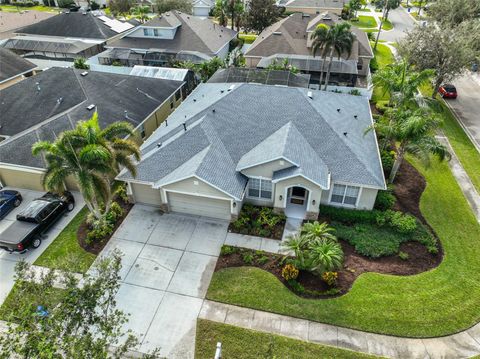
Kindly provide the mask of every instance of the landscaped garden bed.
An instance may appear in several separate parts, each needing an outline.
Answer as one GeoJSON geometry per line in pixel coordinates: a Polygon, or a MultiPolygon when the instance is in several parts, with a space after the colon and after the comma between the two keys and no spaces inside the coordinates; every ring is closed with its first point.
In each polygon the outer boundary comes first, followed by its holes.
{"type": "Polygon", "coordinates": [[[285,215],[274,213],[273,208],[256,206],[249,204],[244,204],[237,220],[230,223],[228,230],[234,233],[276,239],[281,239],[282,237],[285,225],[286,219],[285,215]]]}

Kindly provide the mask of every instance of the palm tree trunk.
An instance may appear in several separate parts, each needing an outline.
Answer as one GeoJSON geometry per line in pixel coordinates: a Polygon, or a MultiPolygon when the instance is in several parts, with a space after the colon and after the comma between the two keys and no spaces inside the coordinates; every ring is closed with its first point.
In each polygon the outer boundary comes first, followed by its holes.
{"type": "Polygon", "coordinates": [[[322,88],[322,84],[323,78],[324,70],[326,59],[326,52],[323,57],[322,55],[322,63],[320,77],[319,82],[319,86],[320,90],[322,88]]]}
{"type": "Polygon", "coordinates": [[[374,49],[372,50],[376,51],[379,40],[380,35],[383,25],[383,18],[384,20],[387,12],[387,4],[385,4],[385,7],[382,16],[382,21],[381,19],[380,24],[376,39],[374,47],[374,49]]]}
{"type": "Polygon", "coordinates": [[[397,152],[397,153],[389,178],[389,182],[392,183],[393,183],[400,167],[403,161],[404,155],[404,151],[403,146],[400,146],[397,152]]]}
{"type": "Polygon", "coordinates": [[[436,95],[438,92],[439,88],[443,81],[443,76],[441,76],[436,79],[433,91],[431,96],[433,100],[434,98],[435,100],[436,95]]]}
{"type": "Polygon", "coordinates": [[[325,91],[327,91],[330,74],[333,60],[333,50],[334,52],[333,46],[332,49],[330,51],[329,59],[329,63],[326,75],[324,90],[325,91]]]}

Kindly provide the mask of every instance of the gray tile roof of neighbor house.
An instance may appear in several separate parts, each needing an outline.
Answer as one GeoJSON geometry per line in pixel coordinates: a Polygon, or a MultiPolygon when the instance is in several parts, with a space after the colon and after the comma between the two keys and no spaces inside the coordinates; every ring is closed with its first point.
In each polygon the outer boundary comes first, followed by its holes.
{"type": "Polygon", "coordinates": [[[155,18],[144,24],[144,26],[161,27],[175,27],[178,21],[180,24],[176,31],[174,39],[144,38],[125,36],[108,44],[108,48],[123,48],[153,50],[155,49],[164,51],[177,53],[181,51],[186,51],[197,52],[213,56],[227,44],[236,36],[237,32],[225,27],[216,24],[210,19],[190,15],[177,11],[173,11],[161,15],[161,18],[155,18]]]}
{"type": "Polygon", "coordinates": [[[9,50],[0,47],[0,83],[12,78],[16,77],[29,72],[36,68],[37,66],[31,62],[14,53],[9,50]]]}
{"type": "Polygon", "coordinates": [[[64,12],[36,23],[16,30],[15,32],[20,34],[39,35],[48,36],[67,37],[106,40],[119,34],[101,20],[99,16],[95,16],[93,12],[87,12],[85,15],[81,12],[64,12]]]}
{"type": "Polygon", "coordinates": [[[104,127],[117,121],[126,121],[136,127],[182,86],[183,82],[91,71],[85,76],[81,75],[82,71],[69,68],[52,68],[0,91],[0,136],[9,137],[0,143],[0,162],[41,168],[45,166],[42,157],[32,157],[30,150],[32,144],[39,140],[52,140],[64,130],[73,128],[76,122],[90,118],[94,112],[86,107],[93,104],[98,113],[100,125],[104,127]]]}
{"type": "Polygon", "coordinates": [[[119,178],[125,180],[136,180],[150,183],[155,187],[194,176],[199,178],[237,199],[241,199],[248,179],[241,173],[240,169],[282,158],[292,163],[291,167],[275,173],[274,180],[300,175],[324,188],[329,188],[330,181],[349,183],[376,188],[385,188],[385,183],[374,131],[364,132],[373,123],[368,101],[363,97],[319,91],[311,91],[307,89],[253,84],[233,84],[207,83],[199,86],[146,142],[142,147],[142,159],[138,165],[138,173],[135,179],[127,172],[123,172],[119,178]]]}
{"type": "Polygon", "coordinates": [[[283,0],[280,4],[281,6],[290,7],[306,8],[329,9],[341,9],[349,2],[346,0],[283,0]]]}

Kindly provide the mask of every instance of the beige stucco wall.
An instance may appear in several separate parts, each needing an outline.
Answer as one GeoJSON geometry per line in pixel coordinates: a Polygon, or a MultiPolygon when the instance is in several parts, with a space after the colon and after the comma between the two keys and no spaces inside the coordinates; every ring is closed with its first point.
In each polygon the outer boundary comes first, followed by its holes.
{"type": "Polygon", "coordinates": [[[309,192],[307,212],[314,212],[319,213],[319,208],[320,202],[322,195],[322,189],[317,185],[309,181],[302,177],[298,176],[276,183],[275,187],[274,208],[285,208],[286,204],[287,190],[289,187],[298,186],[306,188],[309,192]],[[278,199],[281,194],[283,196],[282,200],[278,199]],[[311,204],[314,199],[315,201],[315,205],[311,204]]]}
{"type": "Polygon", "coordinates": [[[271,179],[273,175],[273,172],[283,169],[291,167],[292,165],[291,163],[285,160],[277,160],[262,164],[242,170],[241,172],[248,177],[261,177],[271,179]]]}
{"type": "Polygon", "coordinates": [[[245,59],[246,63],[246,67],[250,67],[253,68],[257,67],[257,66],[261,59],[261,57],[250,57],[246,56],[245,59]]]}
{"type": "Polygon", "coordinates": [[[342,9],[335,8],[317,7],[308,8],[304,7],[293,7],[287,6],[286,8],[286,12],[291,13],[295,12],[299,12],[307,14],[312,14],[323,13],[328,11],[330,13],[334,13],[338,15],[341,15],[342,9]]]}
{"type": "Polygon", "coordinates": [[[174,191],[181,192],[187,194],[193,194],[220,198],[227,199],[232,199],[229,196],[206,183],[194,177],[192,177],[187,179],[164,186],[162,188],[167,191],[174,191]],[[196,181],[197,184],[193,183],[196,181]]]}
{"type": "Polygon", "coordinates": [[[361,60],[363,65],[361,70],[358,70],[358,74],[364,76],[365,76],[368,74],[370,62],[371,59],[370,58],[360,57],[361,60]]]}
{"type": "Polygon", "coordinates": [[[41,184],[42,182],[43,171],[39,170],[33,170],[25,168],[10,166],[0,166],[0,180],[3,185],[6,186],[28,189],[40,191],[45,191],[41,184]]]}
{"type": "MultiPolygon", "coordinates": [[[[376,189],[367,188],[363,187],[360,192],[360,196],[357,205],[356,209],[371,210],[373,208],[378,190],[376,189]]],[[[321,200],[321,204],[328,205],[332,205],[329,201],[330,199],[330,194],[333,188],[333,183],[330,190],[323,192],[321,200]]],[[[333,204],[333,205],[338,206],[338,204],[333,204]]],[[[352,208],[351,206],[347,208],[352,208]]]]}
{"type": "Polygon", "coordinates": [[[130,183],[130,186],[135,203],[142,203],[155,206],[160,206],[162,202],[161,197],[161,191],[158,189],[154,189],[149,185],[146,184],[130,183]]]}

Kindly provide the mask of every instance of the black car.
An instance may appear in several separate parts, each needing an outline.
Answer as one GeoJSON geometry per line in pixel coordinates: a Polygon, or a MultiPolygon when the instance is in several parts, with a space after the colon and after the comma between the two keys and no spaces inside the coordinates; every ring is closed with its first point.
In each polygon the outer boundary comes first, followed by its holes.
{"type": "Polygon", "coordinates": [[[9,213],[16,207],[17,207],[21,204],[22,200],[22,196],[21,195],[18,191],[12,190],[0,190],[0,219],[3,218],[9,213]]]}
{"type": "Polygon", "coordinates": [[[3,231],[0,235],[0,248],[10,252],[18,252],[22,253],[26,251],[31,247],[38,248],[41,243],[43,234],[59,219],[60,219],[65,212],[73,210],[75,204],[73,195],[67,191],[60,195],[51,193],[47,193],[40,198],[33,200],[27,207],[17,214],[17,220],[3,231]]]}

